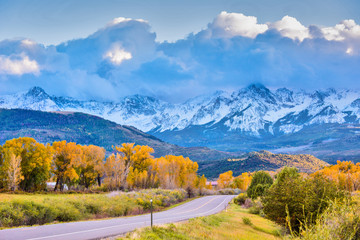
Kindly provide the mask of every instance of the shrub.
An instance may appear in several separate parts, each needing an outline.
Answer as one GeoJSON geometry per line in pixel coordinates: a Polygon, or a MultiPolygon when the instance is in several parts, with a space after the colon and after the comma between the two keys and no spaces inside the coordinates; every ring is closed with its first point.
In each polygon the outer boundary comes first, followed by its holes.
{"type": "Polygon", "coordinates": [[[301,239],[307,240],[320,239],[335,240],[340,239],[344,239],[351,240],[360,239],[360,206],[356,204],[351,204],[348,202],[344,203],[333,201],[317,221],[315,225],[311,227],[306,229],[302,229],[301,235],[301,239]]]}
{"type": "Polygon", "coordinates": [[[345,197],[344,193],[337,189],[336,184],[324,178],[319,177],[309,178],[303,178],[297,173],[296,169],[284,168],[278,175],[275,183],[268,190],[266,194],[262,199],[264,207],[264,212],[268,218],[286,227],[291,231],[297,232],[302,225],[310,225],[314,223],[320,214],[325,210],[328,205],[328,201],[336,198],[341,199],[345,197]]]}
{"type": "Polygon", "coordinates": [[[245,202],[247,198],[247,194],[245,193],[241,193],[236,197],[234,199],[234,203],[238,205],[243,205],[245,202]]]}
{"type": "Polygon", "coordinates": [[[244,224],[249,225],[251,226],[252,224],[251,220],[249,219],[251,218],[245,217],[242,218],[244,224]]]}
{"type": "Polygon", "coordinates": [[[249,187],[247,190],[247,194],[250,198],[255,199],[259,197],[259,196],[263,196],[266,190],[273,184],[273,180],[269,174],[263,171],[259,171],[255,173],[253,177],[249,187]]]}

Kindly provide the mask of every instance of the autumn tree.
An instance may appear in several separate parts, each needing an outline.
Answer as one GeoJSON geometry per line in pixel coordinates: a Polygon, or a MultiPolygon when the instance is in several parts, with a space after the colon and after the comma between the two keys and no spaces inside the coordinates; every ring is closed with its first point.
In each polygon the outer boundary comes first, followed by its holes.
{"type": "Polygon", "coordinates": [[[64,184],[68,184],[68,186],[72,184],[79,179],[79,176],[75,169],[81,165],[81,160],[83,152],[81,146],[75,143],[71,142],[67,143],[64,139],[64,141],[54,142],[52,146],[53,148],[53,172],[55,176],[56,180],[56,184],[54,189],[55,191],[58,189],[63,192],[64,188],[64,184]]]}
{"type": "Polygon", "coordinates": [[[105,176],[104,182],[109,189],[113,190],[123,188],[125,188],[126,184],[125,167],[125,162],[122,155],[118,154],[111,154],[106,160],[106,162],[104,166],[105,176]]]}
{"type": "Polygon", "coordinates": [[[1,188],[4,188],[9,189],[13,191],[17,190],[18,187],[20,183],[24,178],[21,172],[21,157],[15,155],[12,148],[7,148],[3,149],[1,146],[0,151],[0,163],[1,161],[0,168],[0,182],[1,188]]]}
{"type": "Polygon", "coordinates": [[[206,177],[203,174],[200,178],[198,175],[196,182],[196,187],[198,188],[200,196],[201,195],[203,195],[204,189],[208,188],[207,187],[206,185],[207,181],[206,177]]]}
{"type": "Polygon", "coordinates": [[[8,189],[12,190],[13,191],[17,190],[18,187],[20,183],[24,178],[24,177],[21,172],[21,158],[20,156],[16,156],[14,153],[10,153],[9,156],[7,156],[9,162],[8,165],[7,173],[8,177],[8,189]]]}
{"type": "Polygon", "coordinates": [[[77,167],[77,173],[79,176],[79,184],[83,186],[88,189],[91,185],[97,182],[100,187],[101,183],[101,178],[104,172],[104,164],[105,152],[106,152],[104,148],[92,145],[87,146],[81,146],[82,151],[80,163],[77,167]]]}
{"type": "Polygon", "coordinates": [[[234,178],[233,183],[231,185],[232,188],[237,188],[243,190],[241,191],[246,191],[251,183],[252,177],[250,173],[245,172],[238,176],[234,178]]]}
{"type": "Polygon", "coordinates": [[[7,187],[7,183],[6,179],[7,177],[6,170],[7,166],[5,164],[5,154],[2,146],[0,144],[0,189],[6,188],[7,187]]]}
{"type": "MultiPolygon", "coordinates": [[[[46,181],[50,178],[51,158],[51,147],[47,145],[47,146],[37,142],[32,138],[25,137],[21,138],[9,140],[3,145],[3,151],[6,151],[6,149],[12,149],[13,154],[15,155],[15,159],[19,158],[21,169],[21,174],[23,177],[19,185],[22,190],[27,191],[33,191],[42,190],[46,188],[46,181]]],[[[13,160],[15,165],[17,161],[13,160]]]]}
{"type": "Polygon", "coordinates": [[[127,181],[129,187],[133,188],[136,187],[141,187],[145,188],[148,186],[147,181],[148,176],[147,171],[151,164],[154,158],[151,154],[155,151],[150,147],[145,145],[145,146],[136,145],[136,147],[134,143],[125,143],[120,147],[115,146],[115,150],[122,156],[121,160],[124,161],[124,170],[122,174],[127,181]]]}
{"type": "Polygon", "coordinates": [[[348,191],[355,191],[360,190],[360,163],[355,164],[350,161],[338,161],[336,165],[329,166],[322,169],[314,173],[313,176],[323,176],[332,181],[333,181],[341,188],[348,191]]]}
{"type": "Polygon", "coordinates": [[[198,164],[192,161],[188,158],[184,158],[183,156],[179,156],[167,155],[167,156],[155,159],[153,168],[156,173],[158,182],[160,187],[169,189],[180,188],[191,190],[195,187],[197,176],[196,174],[198,169],[198,164]]]}
{"type": "Polygon", "coordinates": [[[228,172],[223,173],[219,175],[219,177],[217,181],[218,183],[218,187],[221,188],[226,188],[230,187],[231,184],[234,178],[233,176],[233,172],[232,171],[228,171],[228,172]]]}

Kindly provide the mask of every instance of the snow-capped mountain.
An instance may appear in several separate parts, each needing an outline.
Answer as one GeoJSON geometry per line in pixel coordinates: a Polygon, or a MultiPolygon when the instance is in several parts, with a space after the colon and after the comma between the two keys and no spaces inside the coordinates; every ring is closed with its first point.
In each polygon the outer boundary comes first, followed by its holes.
{"type": "Polygon", "coordinates": [[[331,89],[309,93],[304,91],[294,92],[286,88],[282,88],[272,91],[259,84],[254,84],[230,94],[222,91],[218,91],[211,95],[199,96],[180,104],[173,104],[151,97],[138,95],[128,96],[117,102],[81,101],[70,98],[51,96],[39,87],[35,87],[26,92],[19,93],[12,95],[0,96],[0,108],[14,109],[15,108],[48,111],[77,111],[99,116],[116,122],[120,124],[133,126],[143,131],[148,132],[180,131],[195,126],[202,126],[207,128],[221,125],[222,129],[226,131],[236,131],[246,135],[257,136],[264,134],[278,135],[297,132],[307,125],[329,123],[359,123],[360,117],[360,92],[345,90],[338,91],[331,89]]]}

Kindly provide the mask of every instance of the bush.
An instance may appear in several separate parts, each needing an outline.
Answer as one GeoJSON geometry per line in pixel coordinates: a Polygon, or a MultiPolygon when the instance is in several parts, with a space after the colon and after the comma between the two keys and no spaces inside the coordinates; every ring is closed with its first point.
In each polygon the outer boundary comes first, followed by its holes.
{"type": "Polygon", "coordinates": [[[268,190],[266,194],[262,199],[264,207],[264,212],[268,218],[286,227],[291,231],[298,232],[301,226],[313,224],[321,213],[326,209],[329,200],[337,199],[343,199],[345,196],[343,192],[338,190],[336,184],[324,178],[318,177],[303,178],[298,174],[296,169],[290,168],[284,168],[278,175],[275,183],[268,190]]]}
{"type": "Polygon", "coordinates": [[[317,221],[315,225],[311,227],[306,229],[302,229],[301,235],[301,239],[305,240],[322,239],[332,240],[343,239],[351,240],[360,239],[360,206],[356,204],[351,204],[348,202],[344,203],[333,201],[317,221]]]}
{"type": "Polygon", "coordinates": [[[247,190],[247,194],[250,198],[255,199],[259,197],[264,195],[265,191],[273,184],[273,180],[269,174],[263,171],[259,171],[255,173],[253,177],[249,187],[247,190]]]}
{"type": "Polygon", "coordinates": [[[247,194],[245,193],[241,193],[236,197],[234,199],[234,203],[238,205],[243,205],[245,202],[247,198],[247,194]]]}
{"type": "Polygon", "coordinates": [[[228,188],[224,188],[226,189],[222,189],[218,190],[218,194],[223,195],[235,195],[237,193],[236,189],[228,188]]]}
{"type": "Polygon", "coordinates": [[[251,226],[252,224],[251,220],[249,219],[251,218],[245,217],[242,218],[244,224],[249,225],[251,226]]]}

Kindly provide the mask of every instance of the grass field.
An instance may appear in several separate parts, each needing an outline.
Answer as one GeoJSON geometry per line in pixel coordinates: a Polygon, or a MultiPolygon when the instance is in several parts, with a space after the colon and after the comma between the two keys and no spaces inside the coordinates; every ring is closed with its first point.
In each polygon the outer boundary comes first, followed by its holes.
{"type": "Polygon", "coordinates": [[[0,194],[0,228],[28,225],[43,224],[54,222],[63,222],[83,220],[132,215],[145,213],[150,210],[150,199],[153,199],[154,210],[160,210],[185,200],[185,191],[181,190],[165,190],[156,189],[152,190],[145,190],[138,192],[134,192],[115,194],[0,194]]]}
{"type": "Polygon", "coordinates": [[[224,211],[218,214],[204,217],[195,218],[183,223],[169,224],[161,226],[155,226],[153,229],[147,228],[140,229],[128,234],[125,238],[119,238],[119,240],[132,239],[154,240],[159,239],[185,240],[190,239],[198,240],[203,239],[225,240],[232,239],[257,240],[262,240],[269,239],[273,240],[277,239],[281,239],[281,228],[274,223],[258,215],[249,214],[247,210],[235,204],[231,204],[227,211],[224,211]]]}

